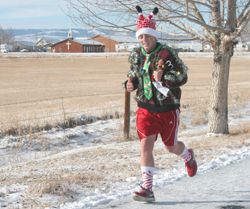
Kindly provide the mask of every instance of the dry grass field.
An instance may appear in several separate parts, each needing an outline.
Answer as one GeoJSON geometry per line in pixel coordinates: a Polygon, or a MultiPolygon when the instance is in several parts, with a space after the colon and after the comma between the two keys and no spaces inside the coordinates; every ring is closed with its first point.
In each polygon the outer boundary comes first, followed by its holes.
{"type": "MultiPolygon", "coordinates": [[[[75,117],[84,114],[112,114],[117,111],[122,114],[124,102],[124,91],[122,84],[126,77],[126,73],[129,67],[127,56],[110,57],[41,57],[37,58],[27,57],[0,57],[0,117],[1,131],[14,127],[25,125],[49,124],[64,120],[69,117],[75,117]]],[[[209,91],[211,79],[212,58],[206,57],[195,57],[183,56],[183,59],[189,68],[189,81],[183,88],[183,95],[182,106],[200,107],[201,113],[206,112],[209,96],[209,91]]],[[[229,102],[231,105],[240,103],[249,99],[250,75],[248,67],[250,64],[250,56],[234,57],[232,61],[230,75],[229,102]]],[[[131,105],[135,105],[133,100],[131,105]]]]}

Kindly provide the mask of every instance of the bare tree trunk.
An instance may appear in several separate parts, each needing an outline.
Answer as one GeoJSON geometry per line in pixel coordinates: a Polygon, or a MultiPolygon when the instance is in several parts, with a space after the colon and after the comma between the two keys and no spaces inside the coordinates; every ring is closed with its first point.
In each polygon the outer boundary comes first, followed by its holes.
{"type": "Polygon", "coordinates": [[[227,43],[227,47],[225,47],[221,52],[217,51],[214,55],[214,59],[212,77],[212,82],[210,95],[209,124],[208,122],[209,133],[214,133],[229,134],[228,121],[228,90],[229,74],[231,58],[233,54],[233,43],[227,43]]]}
{"type": "MultiPolygon", "coordinates": [[[[226,26],[231,30],[225,33],[220,33],[219,31],[215,31],[213,46],[214,52],[214,59],[212,77],[212,83],[210,95],[210,103],[208,128],[210,133],[229,134],[228,119],[228,90],[229,74],[231,58],[233,56],[234,40],[232,34],[235,30],[236,26],[236,0],[228,0],[228,14],[226,26]]],[[[214,22],[214,25],[219,26],[223,24],[220,13],[221,8],[219,0],[213,0],[211,4],[212,6],[212,14],[214,22]]],[[[224,8],[221,9],[224,10],[224,8]]]]}

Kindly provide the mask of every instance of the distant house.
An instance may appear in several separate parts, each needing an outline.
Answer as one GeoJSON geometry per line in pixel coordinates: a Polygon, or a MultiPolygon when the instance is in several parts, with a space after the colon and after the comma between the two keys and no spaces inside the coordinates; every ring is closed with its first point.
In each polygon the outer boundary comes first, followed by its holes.
{"type": "Polygon", "coordinates": [[[116,52],[131,52],[134,48],[139,47],[139,43],[120,43],[116,45],[116,52]]]}
{"type": "Polygon", "coordinates": [[[177,42],[168,42],[167,44],[172,47],[176,49],[177,51],[182,52],[199,52],[203,50],[203,44],[198,41],[179,41],[177,42]]]}
{"type": "Polygon", "coordinates": [[[85,39],[87,40],[79,40],[71,38],[67,38],[67,39],[61,41],[53,44],[51,46],[51,52],[60,53],[83,53],[100,52],[104,52],[105,46],[97,41],[91,40],[85,39]]]}
{"type": "MultiPolygon", "coordinates": [[[[234,50],[238,52],[249,52],[250,50],[250,41],[246,41],[240,38],[237,39],[237,43],[234,47],[234,50]]],[[[213,51],[213,50],[210,44],[206,44],[205,46],[204,44],[204,51],[213,51]]]]}
{"type": "Polygon", "coordinates": [[[138,46],[138,42],[135,37],[131,37],[131,33],[130,35],[126,35],[122,34],[124,35],[111,35],[109,36],[97,35],[91,38],[92,39],[97,41],[100,42],[105,45],[105,52],[116,52],[127,51],[131,51],[134,47],[138,46]]]}
{"type": "Polygon", "coordinates": [[[118,44],[118,42],[117,41],[105,36],[101,35],[97,35],[91,38],[91,39],[99,42],[105,45],[105,52],[116,52],[116,44],[118,44]]]}
{"type": "Polygon", "coordinates": [[[247,41],[241,38],[238,38],[238,42],[235,47],[235,51],[248,52],[250,51],[250,41],[247,41]]]}
{"type": "Polygon", "coordinates": [[[38,52],[39,51],[50,51],[50,48],[52,44],[51,41],[48,40],[44,38],[40,38],[36,41],[35,46],[38,52]]]}
{"type": "Polygon", "coordinates": [[[212,52],[213,50],[213,49],[210,43],[205,43],[204,42],[202,51],[207,52],[212,52]]]}
{"type": "Polygon", "coordinates": [[[35,47],[33,42],[27,41],[17,41],[15,45],[16,45],[15,48],[16,51],[26,51],[30,52],[34,51],[35,47]]]}
{"type": "Polygon", "coordinates": [[[9,44],[0,44],[0,52],[3,53],[7,53],[13,50],[13,46],[9,44]]]}

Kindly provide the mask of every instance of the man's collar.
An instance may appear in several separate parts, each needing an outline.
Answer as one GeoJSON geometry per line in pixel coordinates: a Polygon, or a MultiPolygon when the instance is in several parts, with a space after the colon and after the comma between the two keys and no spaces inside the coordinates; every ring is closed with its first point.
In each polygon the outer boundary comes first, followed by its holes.
{"type": "Polygon", "coordinates": [[[141,48],[141,52],[144,53],[142,54],[146,56],[156,53],[154,52],[158,52],[162,47],[162,45],[158,42],[157,41],[155,48],[149,53],[148,54],[142,46],[141,48]]]}

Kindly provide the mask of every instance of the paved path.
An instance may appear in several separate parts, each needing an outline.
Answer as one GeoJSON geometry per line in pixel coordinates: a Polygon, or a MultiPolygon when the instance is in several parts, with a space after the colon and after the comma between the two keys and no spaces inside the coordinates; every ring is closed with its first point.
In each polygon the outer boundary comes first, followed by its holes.
{"type": "Polygon", "coordinates": [[[133,201],[131,197],[126,198],[118,201],[113,201],[108,205],[104,205],[99,208],[106,209],[181,209],[250,209],[250,157],[242,161],[216,170],[211,170],[205,173],[203,173],[192,178],[186,177],[169,185],[165,188],[155,190],[156,202],[152,204],[150,204],[133,201]]]}

